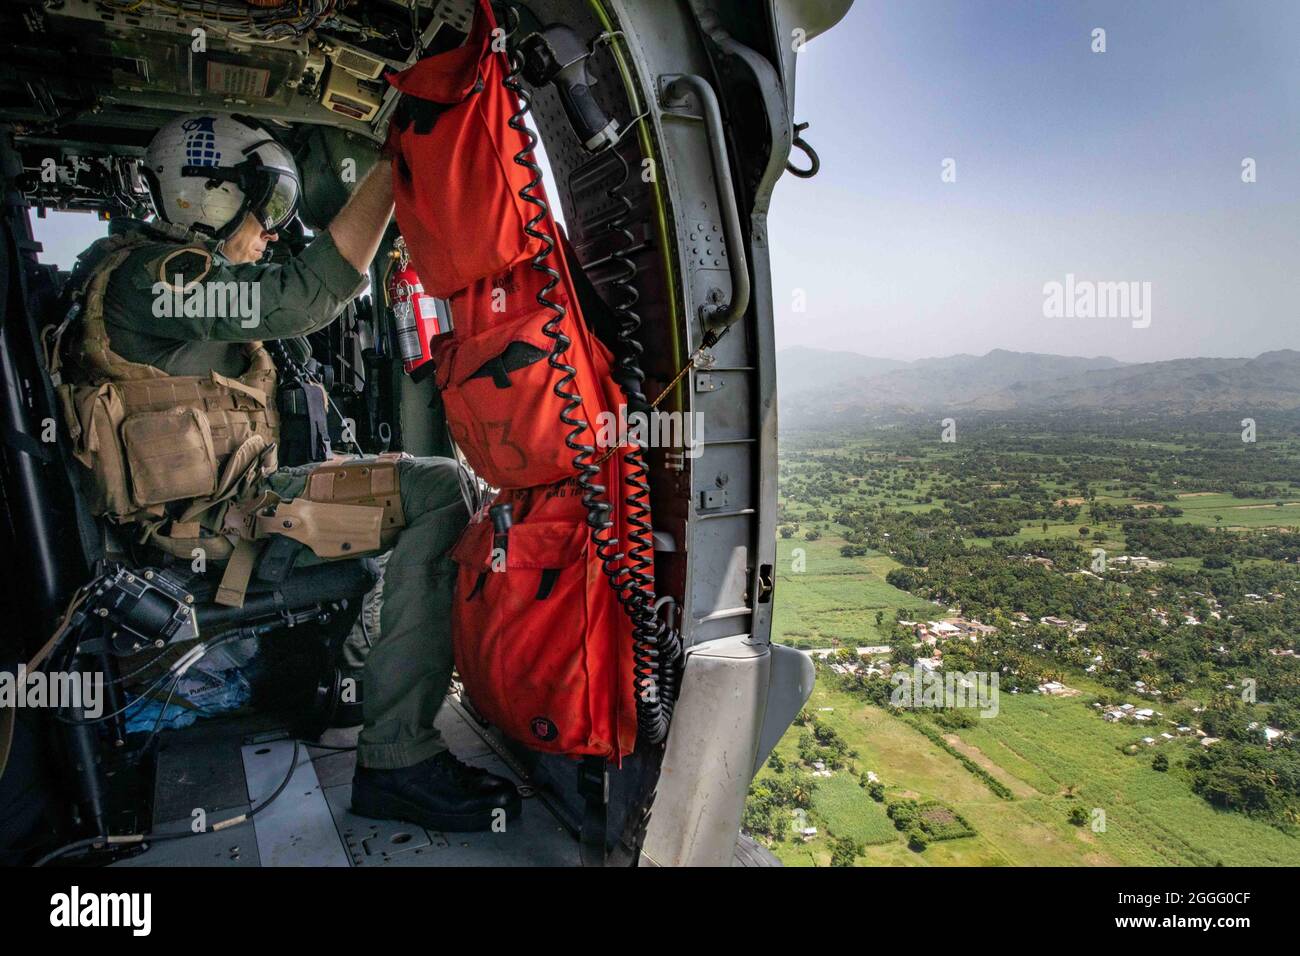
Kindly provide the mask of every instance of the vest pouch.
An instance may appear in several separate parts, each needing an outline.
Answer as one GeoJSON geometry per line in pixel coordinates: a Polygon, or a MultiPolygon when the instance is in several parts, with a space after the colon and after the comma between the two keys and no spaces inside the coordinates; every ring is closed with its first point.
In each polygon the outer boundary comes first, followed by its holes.
{"type": "Polygon", "coordinates": [[[537,750],[563,754],[616,756],[618,685],[616,648],[620,622],[609,615],[623,615],[593,556],[586,524],[573,520],[516,523],[509,532],[504,555],[494,553],[494,532],[491,520],[481,516],[467,530],[451,555],[458,565],[453,614],[453,641],[458,670],[473,707],[509,736],[537,750]]]}
{"type": "Polygon", "coordinates": [[[140,412],[128,415],[122,423],[121,432],[134,503],[139,508],[178,500],[211,496],[216,491],[217,465],[212,435],[207,416],[197,408],[184,406],[165,410],[140,412]]]}
{"type": "Polygon", "coordinates": [[[120,427],[125,417],[125,410],[118,391],[111,383],[95,386],[62,384],[57,390],[67,428],[73,442],[73,455],[82,468],[78,470],[79,484],[91,512],[97,516],[127,514],[137,509],[133,503],[120,436],[120,427]]]}
{"type": "MultiPolygon", "coordinates": [[[[573,476],[575,451],[565,443],[573,428],[559,419],[567,404],[553,391],[565,374],[548,363],[553,341],[541,331],[550,311],[541,308],[522,319],[494,327],[455,345],[445,379],[440,382],[449,430],[478,476],[497,488],[522,488],[549,484],[573,476]]],[[[574,439],[583,444],[594,445],[603,392],[590,383],[593,360],[587,353],[586,340],[574,334],[571,318],[565,317],[557,327],[572,340],[561,361],[579,370],[566,390],[582,395],[585,400],[570,416],[588,422],[588,428],[574,439]]]]}
{"type": "Polygon", "coordinates": [[[182,524],[190,525],[217,505],[212,496],[229,497],[255,464],[263,474],[274,470],[279,419],[274,403],[276,375],[273,360],[260,342],[244,343],[249,368],[238,378],[228,378],[213,370],[204,375],[172,375],[157,367],[127,360],[112,350],[104,315],[104,296],[110,278],[133,251],[151,240],[136,235],[107,237],[82,256],[71,283],[72,296],[82,304],[81,322],[70,327],[67,342],[56,342],[48,357],[52,373],[68,366],[58,393],[75,458],[84,469],[77,481],[91,513],[120,522],[145,521],[152,530],[167,511],[184,512],[182,524]],[[164,509],[164,504],[194,498],[189,508],[164,509]]]}

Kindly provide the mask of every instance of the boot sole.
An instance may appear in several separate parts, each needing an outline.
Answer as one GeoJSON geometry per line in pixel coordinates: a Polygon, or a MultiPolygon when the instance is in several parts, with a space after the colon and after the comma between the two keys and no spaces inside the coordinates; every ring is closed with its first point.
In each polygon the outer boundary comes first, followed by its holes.
{"type": "Polygon", "coordinates": [[[359,798],[354,794],[351,805],[351,813],[368,819],[391,820],[413,823],[441,832],[480,832],[490,830],[492,826],[494,809],[505,809],[507,822],[516,819],[521,813],[521,802],[516,793],[509,804],[503,807],[461,814],[431,812],[417,803],[398,796],[387,794],[373,796],[363,795],[359,798]]]}

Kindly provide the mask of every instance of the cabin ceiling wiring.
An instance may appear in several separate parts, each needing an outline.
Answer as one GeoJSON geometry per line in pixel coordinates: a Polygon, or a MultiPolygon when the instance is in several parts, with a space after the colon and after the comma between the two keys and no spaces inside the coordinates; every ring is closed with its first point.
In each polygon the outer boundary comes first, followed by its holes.
{"type": "Polygon", "coordinates": [[[223,33],[234,38],[277,40],[300,37],[318,26],[335,13],[338,0],[287,0],[275,6],[254,5],[244,0],[104,0],[104,5],[117,12],[132,13],[160,12],[192,17],[203,23],[215,23],[228,25],[223,33]]]}

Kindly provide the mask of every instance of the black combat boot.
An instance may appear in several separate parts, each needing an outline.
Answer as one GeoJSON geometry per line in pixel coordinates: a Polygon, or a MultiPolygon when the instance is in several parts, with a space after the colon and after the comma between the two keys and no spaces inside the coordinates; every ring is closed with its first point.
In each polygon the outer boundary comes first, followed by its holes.
{"type": "Polygon", "coordinates": [[[494,821],[494,811],[504,810],[506,820],[518,817],[521,806],[516,788],[509,780],[463,763],[447,750],[411,767],[387,770],[357,767],[353,781],[352,812],[360,816],[376,819],[396,819],[447,832],[465,832],[489,830],[494,821]]]}

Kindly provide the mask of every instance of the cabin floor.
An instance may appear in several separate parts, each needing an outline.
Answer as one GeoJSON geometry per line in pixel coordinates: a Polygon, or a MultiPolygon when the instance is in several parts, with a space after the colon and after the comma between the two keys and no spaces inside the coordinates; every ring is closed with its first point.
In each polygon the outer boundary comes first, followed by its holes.
{"type": "MultiPolygon", "coordinates": [[[[294,751],[293,738],[263,715],[217,718],[162,735],[154,785],[152,833],[191,831],[197,808],[205,813],[208,831],[182,839],[154,841],[144,851],[112,864],[129,867],[176,866],[241,867],[278,866],[355,867],[580,866],[578,841],[541,794],[530,788],[488,731],[473,720],[455,697],[447,698],[436,723],[452,751],[464,761],[516,781],[524,798],[522,813],[501,832],[443,833],[405,822],[372,820],[351,814],[349,801],[356,753],[302,745],[292,781],[274,801],[250,820],[214,832],[211,827],[257,806],[279,786],[288,772],[294,751]]],[[[753,867],[781,865],[769,851],[742,834],[732,865],[753,867]]],[[[335,746],[353,746],[360,727],[327,731],[320,743],[335,746]]]]}
{"type": "MultiPolygon", "coordinates": [[[[355,753],[302,746],[293,779],[276,800],[250,820],[228,828],[182,839],[153,842],[145,852],[114,864],[118,866],[213,866],[220,867],[309,866],[317,867],[579,866],[578,843],[542,800],[524,789],[523,813],[500,833],[444,833],[403,822],[371,820],[353,815],[349,808],[355,753]]],[[[209,720],[163,737],[154,788],[153,833],[190,831],[196,808],[203,808],[209,826],[244,813],[271,794],[288,773],[294,749],[292,740],[256,717],[209,720]]],[[[453,752],[466,762],[521,782],[488,742],[487,732],[470,719],[453,697],[447,700],[436,723],[453,752]]],[[[341,746],[353,745],[360,727],[327,731],[320,743],[341,746]]]]}

